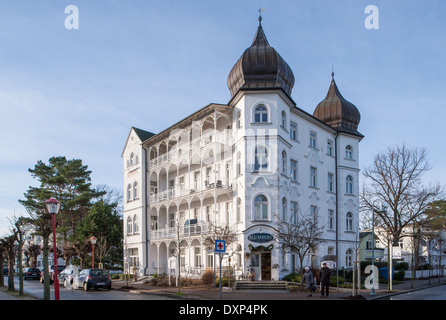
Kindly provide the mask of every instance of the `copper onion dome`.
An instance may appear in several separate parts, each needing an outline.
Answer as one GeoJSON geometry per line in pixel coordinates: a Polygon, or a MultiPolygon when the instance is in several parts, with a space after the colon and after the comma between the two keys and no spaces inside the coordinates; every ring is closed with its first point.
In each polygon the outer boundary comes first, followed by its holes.
{"type": "Polygon", "coordinates": [[[262,18],[259,16],[259,26],[256,34],[251,46],[246,50],[234,66],[229,74],[227,84],[233,98],[239,90],[248,89],[282,89],[291,97],[291,92],[294,85],[294,76],[290,67],[274,48],[269,45],[263,30],[261,23],[262,18]]]}
{"type": "Polygon", "coordinates": [[[337,130],[338,131],[363,136],[357,131],[360,120],[360,114],[355,105],[343,98],[338,88],[334,79],[334,73],[332,73],[332,80],[327,95],[323,101],[318,104],[313,114],[317,118],[337,130]]]}

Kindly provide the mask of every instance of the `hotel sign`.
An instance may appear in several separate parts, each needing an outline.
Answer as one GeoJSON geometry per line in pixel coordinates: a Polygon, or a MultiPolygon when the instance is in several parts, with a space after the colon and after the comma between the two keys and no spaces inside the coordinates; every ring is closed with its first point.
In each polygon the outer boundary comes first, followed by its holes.
{"type": "Polygon", "coordinates": [[[248,240],[253,242],[260,243],[264,243],[272,241],[274,238],[271,234],[265,233],[256,233],[248,236],[248,240]]]}

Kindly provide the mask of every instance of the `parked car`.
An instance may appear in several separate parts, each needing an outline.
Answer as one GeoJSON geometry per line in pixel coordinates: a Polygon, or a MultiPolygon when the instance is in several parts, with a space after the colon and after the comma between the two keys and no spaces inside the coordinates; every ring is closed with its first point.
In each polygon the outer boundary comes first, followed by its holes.
{"type": "MultiPolygon", "coordinates": [[[[50,280],[50,284],[53,284],[54,280],[55,280],[54,265],[51,265],[49,270],[50,280]]],[[[58,272],[58,276],[66,267],[65,265],[58,265],[57,268],[58,272]]],[[[41,271],[40,283],[44,283],[44,271],[41,271]]],[[[60,284],[60,281],[59,282],[60,284]]]]}
{"type": "Polygon", "coordinates": [[[72,265],[68,265],[59,275],[59,284],[62,285],[62,284],[67,288],[71,288],[71,286],[73,282],[73,278],[77,276],[81,270],[78,266],[72,265]]]}
{"type": "Polygon", "coordinates": [[[23,270],[23,274],[24,280],[33,279],[40,279],[41,276],[40,271],[38,268],[26,268],[23,270]]]}
{"type": "Polygon", "coordinates": [[[72,285],[73,289],[77,289],[82,288],[87,291],[91,288],[104,288],[110,291],[111,287],[111,278],[108,271],[103,269],[85,269],[80,272],[78,276],[73,278],[73,283],[72,285]]]}

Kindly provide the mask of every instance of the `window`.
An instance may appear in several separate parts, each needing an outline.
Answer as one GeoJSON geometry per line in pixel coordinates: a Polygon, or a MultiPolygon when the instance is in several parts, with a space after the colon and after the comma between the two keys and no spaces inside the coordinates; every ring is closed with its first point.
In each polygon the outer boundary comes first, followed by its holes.
{"type": "Polygon", "coordinates": [[[297,224],[298,212],[298,203],[293,201],[291,201],[290,213],[291,215],[291,224],[297,224]]]}
{"type": "Polygon", "coordinates": [[[136,248],[132,249],[130,249],[128,250],[129,256],[129,266],[132,267],[139,267],[139,258],[138,249],[136,248]]]}
{"type": "Polygon", "coordinates": [[[316,140],[317,136],[316,133],[311,131],[310,134],[310,142],[309,146],[312,148],[316,148],[317,147],[316,140]]]}
{"type": "Polygon", "coordinates": [[[236,158],[236,176],[239,176],[241,173],[241,152],[238,152],[236,158]]]}
{"type": "Polygon", "coordinates": [[[130,183],[127,188],[127,202],[128,202],[132,200],[131,197],[131,192],[132,188],[130,183]]]}
{"type": "Polygon", "coordinates": [[[242,124],[241,126],[241,113],[240,111],[238,112],[237,113],[236,127],[237,129],[241,128],[242,124]]]}
{"type": "Polygon", "coordinates": [[[333,141],[329,140],[327,140],[327,155],[333,156],[333,141]]]}
{"type": "Polygon", "coordinates": [[[282,151],[282,172],[285,176],[287,173],[287,155],[285,151],[282,151]]]}
{"type": "Polygon", "coordinates": [[[208,253],[207,256],[207,267],[209,268],[213,268],[214,266],[214,253],[208,253]]]}
{"type": "Polygon", "coordinates": [[[257,146],[255,149],[254,171],[266,171],[268,168],[268,152],[265,146],[257,146]]]}
{"type": "Polygon", "coordinates": [[[286,129],[286,123],[287,123],[286,119],[286,115],[285,111],[282,111],[281,116],[282,124],[281,122],[282,127],[286,129]]]}
{"type": "Polygon", "coordinates": [[[327,190],[331,192],[333,192],[334,188],[334,177],[333,173],[328,173],[328,183],[327,190]]]}
{"type": "Polygon", "coordinates": [[[313,187],[317,187],[317,168],[313,167],[310,167],[310,186],[313,187]]]}
{"type": "Polygon", "coordinates": [[[348,175],[346,178],[346,194],[353,194],[353,180],[352,176],[348,175]]]}
{"type": "Polygon", "coordinates": [[[134,234],[138,234],[139,232],[139,228],[137,215],[134,215],[133,218],[133,232],[134,234]]]}
{"type": "Polygon", "coordinates": [[[195,252],[194,261],[195,267],[199,267],[199,269],[202,265],[201,256],[201,248],[199,247],[194,247],[194,254],[195,252]]]}
{"type": "Polygon", "coordinates": [[[127,234],[129,235],[133,233],[132,228],[133,227],[132,218],[129,216],[127,219],[127,234]]]}
{"type": "Polygon", "coordinates": [[[311,205],[310,208],[310,213],[313,218],[315,223],[318,221],[318,207],[316,206],[311,205]]]}
{"type": "Polygon", "coordinates": [[[352,147],[349,145],[348,145],[345,150],[345,158],[351,160],[353,159],[353,155],[352,157],[353,152],[352,147]]]}
{"type": "Polygon", "coordinates": [[[134,163],[134,155],[133,151],[130,155],[130,158],[129,163],[131,167],[134,163]]]}
{"type": "Polygon", "coordinates": [[[352,249],[348,249],[346,252],[346,267],[352,267],[353,265],[353,258],[352,260],[353,256],[352,249]]]}
{"type": "Polygon", "coordinates": [[[298,175],[297,161],[295,160],[290,160],[290,171],[291,181],[297,182],[297,173],[298,175]]]}
{"type": "Polygon", "coordinates": [[[254,113],[254,122],[257,123],[264,123],[268,122],[268,112],[267,108],[263,105],[260,105],[256,107],[254,113]]]}
{"type": "Polygon", "coordinates": [[[237,207],[236,216],[236,220],[238,223],[241,219],[241,200],[239,197],[237,200],[237,207]]]}
{"type": "Polygon", "coordinates": [[[254,220],[267,220],[268,218],[268,199],[263,195],[258,195],[255,199],[254,208],[255,212],[254,213],[254,220]]]}
{"type": "Polygon", "coordinates": [[[138,183],[135,181],[133,185],[133,198],[134,200],[138,198],[138,183]]]}
{"type": "Polygon", "coordinates": [[[353,214],[350,212],[349,211],[346,215],[346,230],[349,231],[353,231],[353,214]]]}
{"type": "Polygon", "coordinates": [[[287,202],[286,198],[283,198],[282,201],[282,221],[287,221],[287,202]]]}
{"type": "Polygon", "coordinates": [[[334,210],[329,209],[328,212],[328,230],[334,230],[334,210]]]}
{"type": "Polygon", "coordinates": [[[226,222],[229,226],[230,218],[230,202],[225,202],[225,208],[226,218],[226,222]]]}
{"type": "Polygon", "coordinates": [[[290,139],[295,140],[297,140],[297,124],[292,122],[290,124],[290,139]]]}

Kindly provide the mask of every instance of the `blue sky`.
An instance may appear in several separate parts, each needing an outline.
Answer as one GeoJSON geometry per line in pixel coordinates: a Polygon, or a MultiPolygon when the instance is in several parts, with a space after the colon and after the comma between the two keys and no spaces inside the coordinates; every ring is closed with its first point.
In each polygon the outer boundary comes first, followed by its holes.
{"type": "Polygon", "coordinates": [[[30,185],[38,185],[27,170],[39,160],[47,162],[50,157],[58,155],[80,159],[92,170],[92,182],[122,189],[122,164],[121,153],[130,128],[134,126],[157,133],[210,103],[227,103],[231,98],[226,82],[231,68],[252,41],[258,24],[258,8],[264,8],[262,25],[270,43],[290,65],[296,78],[292,96],[299,107],[311,113],[327,93],[333,65],[338,86],[345,98],[358,106],[362,119],[358,130],[366,136],[360,144],[360,168],[368,166],[379,151],[403,142],[409,146],[426,147],[433,170],[426,175],[426,182],[444,182],[446,178],[446,162],[443,149],[446,136],[443,123],[446,118],[446,62],[446,22],[444,15],[446,4],[444,0],[411,1],[407,0],[327,0],[225,1],[69,0],[2,0],[0,6],[0,236],[7,234],[8,216],[26,214],[18,202],[30,185]],[[79,8],[79,30],[65,29],[65,8],[70,4],[79,8]],[[367,30],[364,25],[367,5],[375,5],[379,10],[379,30],[367,30]]]}

